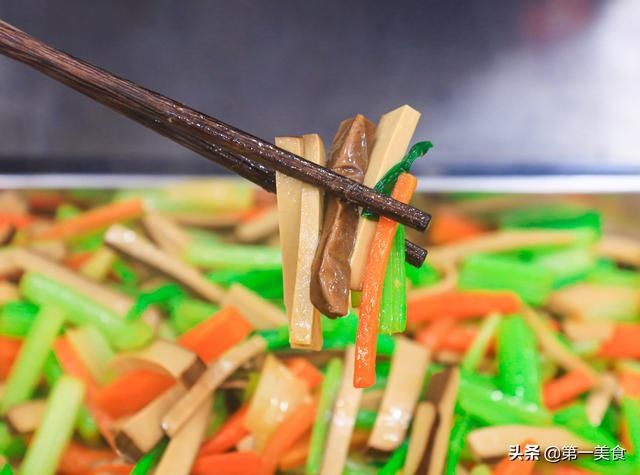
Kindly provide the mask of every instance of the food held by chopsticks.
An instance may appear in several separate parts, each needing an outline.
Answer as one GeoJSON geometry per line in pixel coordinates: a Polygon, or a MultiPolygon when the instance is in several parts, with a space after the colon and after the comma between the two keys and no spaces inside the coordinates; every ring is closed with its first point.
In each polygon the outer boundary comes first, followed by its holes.
{"type": "MultiPolygon", "coordinates": [[[[367,215],[310,185],[278,173],[276,199],[239,180],[213,179],[152,189],[103,192],[45,190],[3,193],[0,203],[0,229],[8,229],[0,253],[0,474],[115,474],[429,474],[638,473],[640,437],[640,294],[639,239],[607,234],[597,210],[566,201],[540,206],[517,199],[498,210],[486,209],[483,197],[444,199],[427,239],[431,258],[417,269],[405,262],[405,227],[387,218],[367,215]],[[549,446],[562,451],[557,464],[544,461],[549,446]],[[527,446],[540,448],[539,458],[524,459],[527,446]]],[[[279,137],[276,144],[316,163],[338,164],[349,134],[359,139],[360,168],[348,170],[406,203],[417,186],[409,164],[430,146],[409,143],[418,114],[406,105],[383,116],[375,130],[362,117],[344,122],[327,156],[319,135],[279,137]],[[366,180],[375,166],[375,183],[366,180]]]]}

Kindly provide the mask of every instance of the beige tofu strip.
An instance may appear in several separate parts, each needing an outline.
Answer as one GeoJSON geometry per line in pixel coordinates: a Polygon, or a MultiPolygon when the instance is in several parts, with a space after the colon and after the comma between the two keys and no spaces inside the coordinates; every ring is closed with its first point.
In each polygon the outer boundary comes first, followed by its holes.
{"type": "Polygon", "coordinates": [[[280,215],[276,207],[271,208],[250,221],[245,223],[239,224],[234,231],[238,241],[245,243],[257,242],[268,238],[278,232],[280,219],[280,215]]]}
{"type": "MultiPolygon", "coordinates": [[[[300,226],[300,202],[302,182],[276,171],[276,189],[280,240],[282,256],[284,300],[289,318],[293,307],[293,296],[296,274],[298,250],[298,238],[300,226]]],[[[300,156],[304,155],[304,143],[302,137],[275,137],[276,146],[300,156]]]]}
{"type": "Polygon", "coordinates": [[[333,414],[327,438],[327,442],[321,466],[320,475],[341,475],[347,458],[356,418],[363,390],[353,387],[353,375],[355,355],[355,350],[353,346],[348,346],[345,351],[345,362],[342,382],[333,410],[333,414]]]}
{"type": "Polygon", "coordinates": [[[154,475],[189,475],[191,472],[191,468],[196,458],[208,424],[211,411],[212,394],[202,402],[195,413],[171,439],[157,467],[154,472],[154,475]]]}
{"type": "Polygon", "coordinates": [[[278,307],[272,303],[266,300],[251,290],[238,283],[233,283],[222,301],[223,306],[234,306],[256,330],[262,330],[279,327],[287,324],[287,319],[285,313],[278,307]]]}
{"type": "MultiPolygon", "coordinates": [[[[312,304],[310,296],[311,269],[316,251],[319,242],[323,217],[323,192],[317,187],[306,184],[301,184],[298,251],[293,298],[293,304],[289,323],[290,342],[291,348],[306,348],[320,351],[322,347],[321,314],[312,304]]],[[[323,167],[326,161],[325,148],[320,136],[316,134],[303,135],[304,149],[304,158],[323,167]]]]}
{"type": "MultiPolygon", "coordinates": [[[[382,116],[376,130],[376,140],[369,159],[369,164],[363,184],[369,187],[373,187],[393,165],[399,162],[406,152],[421,114],[409,106],[404,105],[382,116]]],[[[358,224],[355,245],[351,260],[351,289],[360,290],[364,273],[364,269],[375,230],[376,223],[361,217],[358,224]]]]}
{"type": "Polygon", "coordinates": [[[368,443],[370,447],[387,452],[393,451],[401,444],[405,437],[420,393],[430,356],[427,348],[403,337],[397,337],[395,350],[393,355],[390,374],[385,394],[368,443]]]}
{"type": "Polygon", "coordinates": [[[46,408],[46,400],[42,399],[37,399],[11,406],[7,411],[5,415],[5,419],[12,432],[19,434],[27,434],[35,431],[39,425],[46,408]]]}
{"type": "Polygon", "coordinates": [[[434,405],[429,402],[420,402],[416,409],[410,437],[408,450],[406,459],[402,474],[405,475],[413,475],[417,472],[425,448],[429,442],[429,440],[433,426],[436,421],[436,410],[434,405]]]}

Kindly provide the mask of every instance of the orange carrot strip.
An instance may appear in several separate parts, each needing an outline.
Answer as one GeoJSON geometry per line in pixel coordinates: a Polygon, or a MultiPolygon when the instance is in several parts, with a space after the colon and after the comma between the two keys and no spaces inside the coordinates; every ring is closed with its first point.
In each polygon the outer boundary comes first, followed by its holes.
{"type": "MultiPolygon", "coordinates": [[[[397,228],[398,223],[385,217],[380,217],[376,229],[365,267],[362,289],[362,293],[355,349],[354,386],[360,388],[370,387],[375,381],[375,369],[376,349],[380,306],[384,279],[386,272],[389,254],[397,228]]],[[[393,198],[404,203],[408,203],[415,190],[417,183],[416,177],[408,173],[403,173],[398,179],[392,193],[393,198]]]]}
{"type": "Polygon", "coordinates": [[[433,320],[442,317],[451,317],[460,319],[481,317],[494,312],[505,314],[517,312],[521,307],[521,301],[516,294],[504,291],[497,292],[485,291],[451,291],[417,297],[409,300],[407,307],[408,322],[415,323],[433,320]]]}
{"type": "Polygon", "coordinates": [[[96,399],[99,389],[96,383],[87,369],[77,355],[65,336],[59,338],[54,344],[54,352],[65,373],[67,373],[79,379],[85,384],[86,392],[87,407],[95,420],[99,430],[102,435],[112,448],[115,446],[111,428],[113,424],[113,418],[97,404],[96,399]]]}
{"type": "Polygon", "coordinates": [[[130,474],[134,467],[134,465],[122,463],[115,463],[113,464],[109,464],[101,465],[95,468],[85,475],[126,475],[130,474]]]}
{"type": "Polygon", "coordinates": [[[79,252],[70,255],[64,259],[64,265],[73,270],[77,270],[81,268],[87,261],[93,257],[94,253],[92,252],[79,252]]]}
{"type": "Polygon", "coordinates": [[[455,326],[442,338],[438,345],[438,349],[460,353],[465,353],[471,345],[478,333],[476,329],[463,326],[455,326]]]}
{"type": "Polygon", "coordinates": [[[117,454],[110,450],[92,448],[84,446],[72,441],[66,448],[58,465],[58,470],[68,475],[85,475],[94,468],[98,464],[102,464],[112,462],[117,458],[117,454]]]}
{"type": "Polygon", "coordinates": [[[434,321],[428,326],[416,335],[416,340],[425,345],[432,351],[440,350],[441,343],[451,331],[455,324],[455,320],[452,318],[441,318],[434,321]]]}
{"type": "Polygon", "coordinates": [[[266,444],[263,451],[263,461],[259,475],[271,475],[275,473],[278,464],[286,452],[293,447],[296,442],[310,429],[313,424],[315,419],[317,406],[316,402],[300,404],[278,427],[266,444]]]}
{"type": "Polygon", "coordinates": [[[256,475],[260,473],[261,465],[261,458],[254,452],[232,452],[223,454],[210,454],[198,457],[191,469],[191,475],[256,475]]]}
{"type": "Polygon", "coordinates": [[[143,200],[136,199],[112,203],[96,208],[90,210],[82,214],[55,224],[35,236],[38,239],[57,239],[64,240],[80,236],[106,227],[115,223],[140,217],[144,212],[143,200]]]}
{"type": "Polygon", "coordinates": [[[486,231],[485,227],[471,218],[454,212],[441,211],[434,220],[429,230],[429,236],[432,243],[438,245],[446,244],[479,235],[486,231]]]}
{"type": "Polygon", "coordinates": [[[35,217],[27,214],[22,213],[4,212],[0,212],[0,225],[6,225],[20,229],[25,228],[32,224],[36,219],[35,217]]]}
{"type": "Polygon", "coordinates": [[[293,446],[288,452],[284,454],[278,465],[278,468],[283,471],[290,470],[303,466],[306,462],[309,452],[310,434],[308,434],[293,445],[293,446]]]}
{"type": "Polygon", "coordinates": [[[4,337],[0,337],[0,379],[3,380],[7,378],[14,362],[20,350],[21,344],[21,340],[16,338],[4,337]]]}
{"type": "Polygon", "coordinates": [[[640,324],[619,324],[615,325],[611,336],[606,340],[602,344],[599,351],[600,356],[608,358],[640,358],[640,346],[638,343],[640,340],[640,324]]]}
{"type": "Polygon", "coordinates": [[[203,361],[210,362],[232,347],[244,340],[250,334],[253,329],[252,325],[245,319],[235,307],[231,306],[226,306],[209,318],[183,334],[179,339],[179,343],[186,348],[191,350],[198,354],[203,361]]]}
{"type": "Polygon", "coordinates": [[[310,389],[313,389],[323,382],[323,374],[318,370],[316,366],[309,362],[308,358],[300,357],[295,357],[287,360],[286,365],[291,372],[296,376],[307,383],[310,389]]]}
{"type": "Polygon", "coordinates": [[[572,371],[560,377],[546,383],[543,388],[543,400],[546,407],[550,409],[555,409],[572,400],[582,393],[586,391],[592,387],[593,381],[591,377],[580,371],[572,371]]]}
{"type": "Polygon", "coordinates": [[[165,374],[148,370],[135,370],[124,374],[114,381],[100,388],[96,395],[96,402],[105,412],[115,419],[137,412],[173,385],[176,380],[165,374]]]}
{"type": "Polygon", "coordinates": [[[205,456],[203,455],[222,453],[236,446],[239,441],[249,434],[249,431],[245,428],[244,423],[249,404],[245,404],[237,411],[221,426],[219,430],[206,441],[202,445],[199,452],[199,456],[205,456]]]}
{"type": "Polygon", "coordinates": [[[625,395],[634,398],[640,398],[640,374],[630,371],[622,371],[618,376],[618,380],[621,387],[625,395]]]}
{"type": "MultiPolygon", "coordinates": [[[[530,475],[534,472],[535,460],[512,460],[507,456],[500,461],[493,470],[493,475],[530,475]]],[[[522,448],[528,444],[534,444],[532,440],[527,440],[520,444],[522,448]]]]}

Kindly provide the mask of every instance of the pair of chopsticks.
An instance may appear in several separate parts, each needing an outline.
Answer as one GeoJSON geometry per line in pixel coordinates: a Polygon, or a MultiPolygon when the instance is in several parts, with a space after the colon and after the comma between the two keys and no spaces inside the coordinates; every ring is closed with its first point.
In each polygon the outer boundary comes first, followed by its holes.
{"type": "MultiPolygon", "coordinates": [[[[275,172],[280,172],[304,182],[324,189],[328,192],[371,211],[421,231],[426,229],[430,220],[430,215],[416,208],[399,202],[356,182],[277,147],[270,143],[175,101],[64,53],[36,39],[0,19],[0,53],[21,62],[111,108],[214,162],[219,164],[271,192],[275,192],[275,172]]],[[[419,267],[426,257],[426,251],[407,240],[407,261],[419,267]]]]}

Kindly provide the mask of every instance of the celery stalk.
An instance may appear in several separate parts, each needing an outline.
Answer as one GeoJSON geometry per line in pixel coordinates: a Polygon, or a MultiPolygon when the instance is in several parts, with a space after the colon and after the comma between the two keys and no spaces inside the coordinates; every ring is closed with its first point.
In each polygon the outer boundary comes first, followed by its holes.
{"type": "Polygon", "coordinates": [[[22,345],[21,349],[8,377],[5,389],[0,400],[0,414],[4,414],[9,407],[29,399],[41,376],[43,368],[51,347],[62,327],[65,319],[65,314],[61,309],[48,305],[40,310],[22,345]]]}
{"type": "Polygon", "coordinates": [[[38,312],[38,307],[30,302],[22,301],[13,301],[5,304],[0,312],[0,335],[20,338],[26,335],[38,312]]]}
{"type": "Polygon", "coordinates": [[[392,454],[388,460],[382,468],[378,472],[379,475],[395,475],[401,470],[404,465],[408,449],[408,442],[405,440],[392,454]]]}
{"type": "Polygon", "coordinates": [[[52,475],[56,473],[58,462],[67,444],[71,438],[75,421],[83,400],[85,388],[82,382],[70,376],[64,375],[55,385],[50,395],[40,424],[28,449],[20,470],[20,475],[52,475]]]}
{"type": "Polygon", "coordinates": [[[405,249],[404,238],[404,226],[399,226],[394,238],[383,285],[383,289],[380,312],[380,319],[379,332],[382,334],[391,334],[404,331],[406,324],[406,276],[404,260],[404,253],[405,249]]]}
{"type": "Polygon", "coordinates": [[[170,304],[170,320],[176,331],[180,334],[184,333],[205,320],[214,314],[218,311],[218,307],[207,302],[200,300],[187,297],[183,297],[177,299],[170,304]]]}
{"type": "Polygon", "coordinates": [[[463,372],[471,373],[475,371],[475,369],[484,355],[497,329],[500,322],[500,317],[497,315],[492,315],[484,319],[484,320],[480,327],[479,331],[464,357],[461,364],[461,368],[463,372]]]}
{"type": "Polygon", "coordinates": [[[206,243],[195,241],[185,250],[185,257],[188,262],[198,267],[207,269],[216,270],[234,269],[236,270],[277,269],[281,268],[281,253],[279,248],[274,247],[253,245],[254,246],[242,245],[237,245],[222,243],[206,243]]]}

